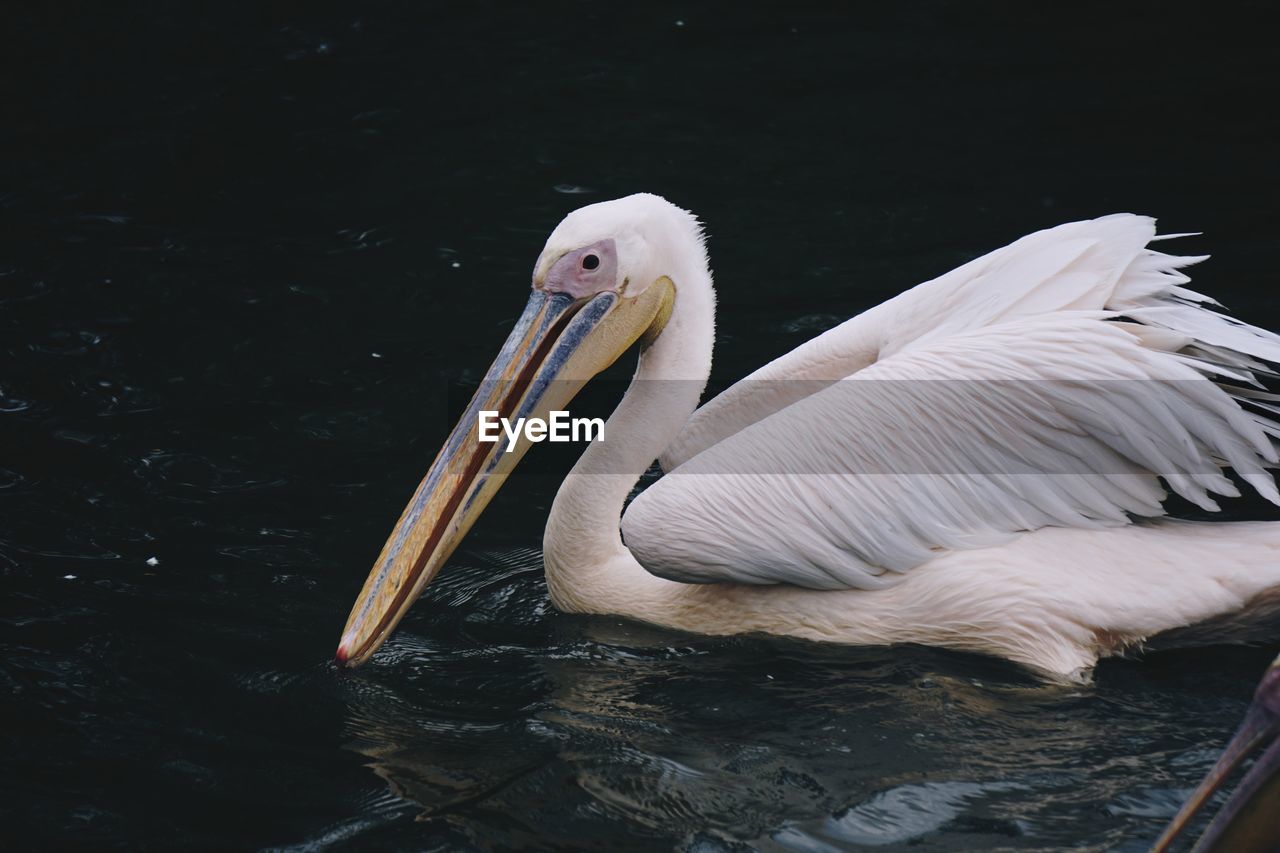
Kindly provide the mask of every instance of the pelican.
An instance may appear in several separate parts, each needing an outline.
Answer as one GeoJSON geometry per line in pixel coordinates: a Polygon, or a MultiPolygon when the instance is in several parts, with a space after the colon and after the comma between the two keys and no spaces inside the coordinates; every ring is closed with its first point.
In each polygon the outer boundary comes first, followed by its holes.
{"type": "Polygon", "coordinates": [[[482,411],[513,419],[562,410],[586,382],[638,343],[638,366],[628,389],[604,427],[604,440],[589,443],[553,501],[542,542],[549,595],[561,611],[619,615],[679,630],[714,635],[760,632],[842,644],[923,644],[1006,658],[1054,678],[1083,679],[1100,657],[1166,644],[1257,640],[1280,612],[1280,522],[1189,522],[1166,517],[1166,488],[1208,511],[1240,491],[1226,469],[1274,504],[1280,500],[1270,469],[1277,464],[1280,407],[1257,378],[1280,360],[1280,337],[1220,313],[1212,300],[1188,288],[1184,268],[1202,259],[1156,252],[1155,220],[1127,213],[1071,223],[1034,233],[860,314],[780,357],[697,409],[712,364],[715,295],[701,224],[692,214],[655,195],[640,194],[576,209],[554,229],[535,265],[530,300],[477,392],[396,524],[354,604],[335,657],[352,667],[368,661],[434,577],[532,442],[527,435],[497,443],[479,442],[476,425],[482,411]],[[627,504],[633,488],[656,458],[666,474],[627,504]]]}
{"type": "Polygon", "coordinates": [[[1271,853],[1280,848],[1280,656],[1264,674],[1242,723],[1216,763],[1171,822],[1152,848],[1152,853],[1165,853],[1182,834],[1190,821],[1250,753],[1264,746],[1265,750],[1246,774],[1237,789],[1213,820],[1195,847],[1196,851],[1221,851],[1231,853],[1271,853]]]}

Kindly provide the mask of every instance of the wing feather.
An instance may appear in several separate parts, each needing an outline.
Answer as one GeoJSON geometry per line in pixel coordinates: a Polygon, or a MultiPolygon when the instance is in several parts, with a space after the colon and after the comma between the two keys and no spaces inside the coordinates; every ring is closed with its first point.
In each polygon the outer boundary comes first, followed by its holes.
{"type": "Polygon", "coordinates": [[[632,501],[622,523],[625,542],[644,566],[657,575],[687,582],[789,583],[820,589],[880,587],[945,550],[986,547],[1045,526],[1101,528],[1164,514],[1165,486],[1208,511],[1218,509],[1215,497],[1239,494],[1222,469],[1229,466],[1269,501],[1280,503],[1270,468],[1277,464],[1279,397],[1263,390],[1254,373],[1280,361],[1280,337],[1208,309],[1211,300],[1185,288],[1187,260],[1150,251],[1152,220],[1121,215],[1040,232],[867,312],[772,363],[698,412],[669,462],[679,466],[632,501]]]}
{"type": "MultiPolygon", "coordinates": [[[[1155,220],[1127,213],[1061,225],[1033,233],[874,307],[825,332],[756,371],[700,408],[660,460],[666,472],[736,431],[878,361],[907,348],[967,331],[1030,316],[1069,310],[1191,309],[1191,315],[1149,316],[1140,322],[1155,329],[1174,329],[1185,323],[1206,346],[1219,342],[1239,355],[1251,352],[1240,334],[1228,334],[1236,321],[1200,309],[1210,299],[1180,286],[1190,281],[1180,270],[1205,258],[1175,257],[1144,248],[1155,237],[1155,220]]],[[[1247,359],[1238,365],[1254,369],[1262,366],[1247,359]]],[[[1221,354],[1209,354],[1217,363],[1230,364],[1221,354]]],[[[1242,324],[1244,338],[1256,330],[1242,324]]]]}

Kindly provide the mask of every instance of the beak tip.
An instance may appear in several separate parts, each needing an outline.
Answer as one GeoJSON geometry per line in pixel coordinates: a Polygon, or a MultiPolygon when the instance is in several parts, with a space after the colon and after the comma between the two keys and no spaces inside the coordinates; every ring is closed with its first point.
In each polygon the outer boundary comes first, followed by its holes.
{"type": "Polygon", "coordinates": [[[340,643],[334,655],[334,661],[339,667],[348,668],[354,667],[355,663],[352,659],[352,650],[348,638],[344,637],[340,643]]]}

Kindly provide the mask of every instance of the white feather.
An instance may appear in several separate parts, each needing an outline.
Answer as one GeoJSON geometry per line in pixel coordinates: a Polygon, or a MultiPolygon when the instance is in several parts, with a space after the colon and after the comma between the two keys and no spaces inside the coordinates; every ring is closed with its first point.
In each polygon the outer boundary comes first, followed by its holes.
{"type": "Polygon", "coordinates": [[[1217,374],[1251,382],[1250,358],[1280,361],[1280,338],[1205,308],[1179,270],[1194,261],[1144,249],[1154,232],[1152,219],[1116,215],[1034,234],[866,312],[762,369],[695,413],[667,456],[676,469],[633,502],[622,522],[626,541],[643,566],[661,576],[688,582],[790,583],[817,589],[882,587],[886,571],[903,572],[930,560],[939,550],[983,547],[1044,526],[1093,527],[1128,524],[1131,516],[1163,516],[1160,480],[1205,510],[1217,510],[1213,496],[1237,492],[1220,469],[1228,464],[1272,502],[1280,500],[1266,466],[1276,462],[1275,421],[1243,410],[1237,398],[1208,378],[1217,374]],[[847,371],[850,382],[795,382],[781,378],[798,373],[808,379],[847,371]],[[870,347],[879,357],[863,364],[870,347]]]}

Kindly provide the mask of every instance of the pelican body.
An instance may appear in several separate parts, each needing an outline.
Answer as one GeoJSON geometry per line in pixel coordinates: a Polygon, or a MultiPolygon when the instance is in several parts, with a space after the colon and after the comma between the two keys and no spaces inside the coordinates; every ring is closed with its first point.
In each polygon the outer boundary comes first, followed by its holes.
{"type": "Polygon", "coordinates": [[[1052,676],[1084,678],[1099,658],[1163,642],[1233,642],[1269,636],[1280,610],[1280,522],[1184,522],[1165,517],[1166,489],[1212,511],[1217,497],[1239,494],[1225,468],[1275,504],[1280,501],[1270,470],[1277,462],[1278,406],[1256,377],[1280,361],[1280,337],[1214,311],[1212,300],[1189,289],[1182,269],[1199,260],[1157,252],[1154,219],[1125,214],[1071,223],[1030,235],[852,318],[772,362],[698,409],[712,361],[715,296],[702,231],[694,216],[657,196],[642,194],[579,208],[554,229],[535,266],[530,301],[478,390],[395,526],[351,612],[336,657],[350,667],[369,659],[445,562],[531,443],[525,438],[477,441],[479,413],[544,419],[635,344],[639,352],[634,380],[604,428],[605,440],[589,443],[557,494],[545,526],[544,557],[550,598],[560,610],[623,616],[700,634],[769,633],[844,644],[918,643],[1004,657],[1052,676]],[[657,458],[666,474],[626,505],[635,483],[657,458]]]}

